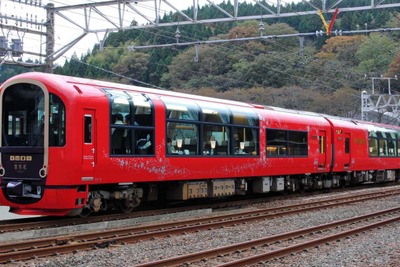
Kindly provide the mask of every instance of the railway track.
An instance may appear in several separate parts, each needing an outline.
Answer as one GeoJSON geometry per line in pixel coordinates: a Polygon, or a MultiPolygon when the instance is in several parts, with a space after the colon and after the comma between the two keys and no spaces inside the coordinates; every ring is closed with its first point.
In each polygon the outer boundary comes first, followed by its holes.
{"type": "Polygon", "coordinates": [[[18,232],[38,229],[42,229],[87,224],[101,222],[118,221],[146,217],[183,212],[194,210],[211,209],[219,209],[241,207],[248,205],[270,201],[271,198],[262,197],[262,198],[240,200],[222,201],[215,201],[211,203],[169,208],[165,207],[160,209],[150,208],[147,210],[141,210],[126,214],[122,213],[114,214],[98,215],[84,218],[74,217],[44,217],[4,220],[0,221],[0,234],[19,231],[18,232]]]}
{"type": "Polygon", "coordinates": [[[400,207],[399,207],[352,218],[294,231],[268,237],[235,244],[232,245],[181,256],[143,264],[137,265],[137,267],[158,266],[178,266],[182,265],[187,266],[191,265],[198,266],[203,266],[205,261],[207,266],[217,266],[222,267],[233,266],[237,267],[244,266],[250,266],[253,264],[264,263],[269,260],[276,258],[281,257],[331,242],[337,242],[341,239],[392,223],[396,222],[400,220],[400,207]]]}
{"type": "Polygon", "coordinates": [[[107,247],[114,244],[120,244],[136,242],[157,237],[162,237],[197,231],[229,226],[260,220],[297,213],[333,207],[363,201],[387,197],[400,194],[400,190],[390,190],[383,192],[379,192],[360,195],[336,198],[331,200],[325,200],[312,202],[304,204],[292,205],[253,211],[249,211],[232,214],[214,216],[207,218],[179,221],[160,224],[109,230],[100,232],[64,236],[25,241],[5,244],[0,245],[0,261],[1,263],[19,260],[24,260],[36,257],[41,257],[82,250],[107,247]]]}
{"type": "MultiPolygon", "coordinates": [[[[70,218],[48,217],[6,220],[0,221],[0,234],[11,232],[19,232],[38,229],[43,229],[77,225],[89,224],[93,223],[123,220],[168,214],[180,212],[184,212],[190,210],[213,209],[235,207],[242,207],[248,205],[270,201],[270,199],[260,198],[262,199],[252,199],[219,203],[219,202],[211,204],[191,206],[189,207],[178,207],[140,211],[128,214],[113,214],[93,216],[94,217],[80,218],[74,217],[70,218]]],[[[390,189],[392,190],[387,190],[388,194],[400,192],[400,189],[390,189]]],[[[365,194],[360,194],[359,196],[371,195],[370,193],[365,194]]],[[[378,196],[381,193],[377,192],[378,196]]]]}

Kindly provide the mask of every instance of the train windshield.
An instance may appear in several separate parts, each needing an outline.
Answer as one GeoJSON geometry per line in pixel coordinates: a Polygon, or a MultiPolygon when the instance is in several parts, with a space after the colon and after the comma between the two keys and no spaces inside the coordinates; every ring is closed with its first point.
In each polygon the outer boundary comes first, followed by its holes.
{"type": "MultiPolygon", "coordinates": [[[[13,85],[5,89],[3,96],[2,111],[2,146],[44,146],[44,129],[45,107],[45,96],[43,90],[39,87],[32,84],[23,83],[13,85]]],[[[49,146],[60,146],[65,144],[65,108],[63,103],[57,96],[50,94],[49,127],[49,146]]]]}

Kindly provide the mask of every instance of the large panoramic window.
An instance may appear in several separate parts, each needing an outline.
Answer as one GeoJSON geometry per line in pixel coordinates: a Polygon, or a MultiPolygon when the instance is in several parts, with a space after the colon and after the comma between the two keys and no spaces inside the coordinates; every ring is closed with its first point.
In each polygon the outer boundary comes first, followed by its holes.
{"type": "Polygon", "coordinates": [[[202,132],[202,147],[203,155],[212,156],[216,156],[231,155],[231,137],[230,116],[231,112],[226,106],[222,105],[217,105],[209,102],[195,101],[199,106],[201,110],[202,132]]]}
{"type": "Polygon", "coordinates": [[[200,155],[213,157],[220,156],[231,156],[235,155],[246,156],[255,156],[259,155],[258,140],[259,124],[257,114],[250,109],[222,105],[208,102],[166,97],[162,98],[166,108],[167,125],[166,134],[168,155],[200,155]]]}
{"type": "Polygon", "coordinates": [[[400,156],[399,145],[399,141],[398,132],[382,128],[378,129],[373,129],[369,131],[369,155],[375,157],[393,157],[400,156]]]}
{"type": "Polygon", "coordinates": [[[166,136],[167,140],[167,154],[172,155],[198,155],[201,153],[199,147],[199,108],[193,101],[187,100],[182,100],[170,98],[163,98],[164,103],[166,108],[167,124],[166,136]]]}
{"type": "Polygon", "coordinates": [[[105,91],[108,95],[111,107],[110,122],[110,154],[115,155],[154,155],[154,128],[153,106],[151,100],[145,95],[138,93],[107,89],[105,91]]]}
{"type": "Polygon", "coordinates": [[[259,155],[259,122],[258,115],[252,110],[247,108],[235,107],[230,107],[232,115],[234,154],[244,156],[254,156],[259,155]]]}

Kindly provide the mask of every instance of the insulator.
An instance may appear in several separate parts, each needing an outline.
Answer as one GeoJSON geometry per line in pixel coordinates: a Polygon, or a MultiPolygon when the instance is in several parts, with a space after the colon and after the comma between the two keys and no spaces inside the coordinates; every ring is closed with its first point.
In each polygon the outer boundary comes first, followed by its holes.
{"type": "Polygon", "coordinates": [[[259,25],[259,29],[260,31],[264,31],[265,30],[264,23],[260,22],[259,25]]]}
{"type": "Polygon", "coordinates": [[[179,38],[181,37],[180,34],[179,28],[177,28],[175,34],[177,44],[178,42],[179,44],[179,38]]]}
{"type": "Polygon", "coordinates": [[[194,62],[197,63],[199,60],[199,45],[197,44],[195,44],[195,53],[196,53],[194,58],[194,62]]]}

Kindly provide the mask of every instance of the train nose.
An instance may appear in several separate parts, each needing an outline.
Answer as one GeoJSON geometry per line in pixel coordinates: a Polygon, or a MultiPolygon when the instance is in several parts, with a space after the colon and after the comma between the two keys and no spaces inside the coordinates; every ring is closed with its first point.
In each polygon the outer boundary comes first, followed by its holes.
{"type": "Polygon", "coordinates": [[[6,187],[6,191],[9,196],[22,196],[23,194],[23,186],[22,182],[9,182],[6,187]]]}

